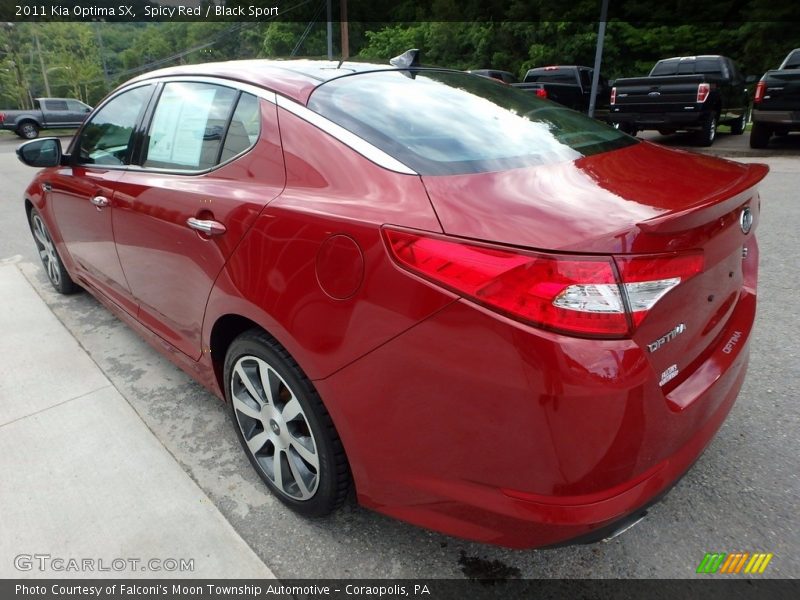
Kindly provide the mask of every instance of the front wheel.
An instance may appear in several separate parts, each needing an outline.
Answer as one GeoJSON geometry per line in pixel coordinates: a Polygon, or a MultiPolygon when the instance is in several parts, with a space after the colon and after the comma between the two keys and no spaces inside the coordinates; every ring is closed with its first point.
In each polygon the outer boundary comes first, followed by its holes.
{"type": "Polygon", "coordinates": [[[239,440],[252,465],[273,493],[290,508],[303,515],[313,517],[324,516],[339,507],[346,499],[350,486],[350,471],[342,444],[330,417],[313,385],[289,354],[274,340],[260,330],[251,330],[237,337],[228,350],[224,366],[225,393],[239,440]]]}
{"type": "Polygon", "coordinates": [[[52,285],[59,293],[67,295],[80,291],[80,287],[71,279],[59,255],[55,245],[41,216],[36,210],[32,209],[29,216],[29,222],[36,246],[44,269],[52,285]]]}
{"type": "Polygon", "coordinates": [[[34,122],[30,121],[25,121],[19,125],[16,132],[18,136],[24,139],[34,139],[38,136],[39,132],[39,128],[34,122]]]}
{"type": "Polygon", "coordinates": [[[747,120],[747,111],[745,111],[740,118],[730,124],[731,134],[735,135],[739,135],[743,134],[746,126],[747,120]]]}
{"type": "Polygon", "coordinates": [[[697,135],[697,144],[701,146],[708,147],[712,145],[716,137],[717,123],[717,114],[713,112],[707,115],[700,130],[697,135]]]}

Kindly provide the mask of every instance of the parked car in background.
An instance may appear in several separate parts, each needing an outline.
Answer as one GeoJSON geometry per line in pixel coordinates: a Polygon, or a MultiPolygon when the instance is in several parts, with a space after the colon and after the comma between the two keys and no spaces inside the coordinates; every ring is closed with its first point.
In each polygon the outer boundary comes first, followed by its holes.
{"type": "Polygon", "coordinates": [[[766,72],[757,84],[753,104],[750,144],[751,148],[763,148],[767,146],[771,135],[785,135],[792,131],[800,131],[800,48],[791,51],[777,69],[766,72]]]}
{"type": "Polygon", "coordinates": [[[466,71],[469,73],[486,77],[500,81],[503,83],[510,84],[518,83],[519,81],[517,77],[508,71],[489,69],[479,69],[477,70],[472,70],[466,71]]]}
{"type": "Polygon", "coordinates": [[[745,79],[734,62],[727,57],[715,55],[677,57],[658,61],[647,77],[625,78],[616,81],[611,93],[609,121],[631,135],[641,130],[657,130],[664,136],[679,131],[696,131],[696,142],[703,146],[710,146],[715,141],[718,124],[729,125],[733,134],[738,135],[743,133],[747,121],[749,97],[745,79]]]}
{"type": "MultiPolygon", "coordinates": [[[[546,98],[570,108],[584,113],[588,112],[590,103],[592,80],[594,71],[591,67],[565,65],[540,67],[528,70],[522,83],[514,84],[517,88],[535,93],[539,97],[546,98]]],[[[608,110],[610,97],[610,87],[606,78],[601,75],[596,96],[596,106],[595,117],[599,119],[605,119],[608,110]]]]}
{"type": "Polygon", "coordinates": [[[28,110],[0,110],[0,128],[13,131],[19,136],[25,139],[31,139],[36,138],[41,130],[79,127],[93,108],[76,99],[64,98],[35,98],[36,108],[28,110]]]}
{"type": "Polygon", "coordinates": [[[40,168],[22,201],[45,271],[55,289],[65,294],[84,287],[158,349],[228,404],[232,425],[254,469],[278,499],[302,515],[321,516],[342,505],[352,488],[361,504],[385,514],[452,535],[512,547],[543,546],[578,538],[599,540],[627,529],[694,464],[729,414],[745,376],[756,306],[758,187],[768,168],[675,151],[636,139],[536,95],[459,71],[303,60],[231,62],[180,66],[136,77],[103,100],[63,152],[57,137],[28,141],[17,150],[22,162],[40,168]]]}

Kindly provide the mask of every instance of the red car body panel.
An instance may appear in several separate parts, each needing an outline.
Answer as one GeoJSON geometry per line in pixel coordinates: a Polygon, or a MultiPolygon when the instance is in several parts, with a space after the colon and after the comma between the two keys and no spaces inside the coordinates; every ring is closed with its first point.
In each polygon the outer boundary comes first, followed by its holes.
{"type": "MultiPolygon", "coordinates": [[[[262,135],[251,151],[210,172],[188,176],[134,169],[107,171],[62,166],[41,171],[25,194],[45,219],[70,274],[184,370],[222,398],[219,331],[230,318],[245,319],[267,331],[286,348],[318,389],[345,447],[360,502],[386,514],[453,535],[519,548],[554,544],[598,530],[630,514],[669,488],[702,452],[729,412],[745,375],[756,304],[758,185],[767,169],[639,144],[570,162],[472,175],[420,176],[388,171],[287,109],[262,101],[262,135]],[[506,317],[406,271],[391,259],[380,230],[387,225],[518,248],[614,255],[702,250],[704,271],[663,297],[627,339],[591,339],[546,331],[506,317]],[[184,227],[191,216],[220,220],[228,230],[213,239],[184,227]],[[680,323],[686,330],[654,353],[646,347],[680,323]],[[99,191],[111,194],[111,206],[99,212],[86,200],[99,191]],[[753,230],[744,233],[738,220],[744,206],[754,214],[753,230]],[[678,375],[664,384],[658,380],[674,366],[678,375]],[[57,193],[42,194],[42,183],[50,183],[57,193]]],[[[266,63],[168,69],[157,75],[218,76],[264,86],[304,104],[320,80],[311,75],[266,63]]]]}

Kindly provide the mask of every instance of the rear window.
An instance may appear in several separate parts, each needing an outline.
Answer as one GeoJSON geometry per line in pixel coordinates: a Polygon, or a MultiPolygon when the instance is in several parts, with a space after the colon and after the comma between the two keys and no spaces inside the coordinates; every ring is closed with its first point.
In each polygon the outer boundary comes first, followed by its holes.
{"type": "Polygon", "coordinates": [[[651,76],[687,75],[692,74],[713,74],[717,75],[722,73],[722,65],[721,60],[714,58],[699,58],[697,59],[673,60],[659,61],[652,70],[651,76]]]}
{"type": "Polygon", "coordinates": [[[632,145],[636,140],[593,119],[510,86],[502,86],[484,78],[461,73],[438,71],[382,71],[345,76],[320,85],[311,96],[308,107],[364,139],[423,175],[461,174],[504,170],[571,160],[632,145]]]}
{"type": "Polygon", "coordinates": [[[544,83],[556,83],[575,84],[577,83],[575,71],[571,70],[543,70],[539,71],[529,71],[525,78],[525,83],[535,83],[539,82],[544,83]]]}

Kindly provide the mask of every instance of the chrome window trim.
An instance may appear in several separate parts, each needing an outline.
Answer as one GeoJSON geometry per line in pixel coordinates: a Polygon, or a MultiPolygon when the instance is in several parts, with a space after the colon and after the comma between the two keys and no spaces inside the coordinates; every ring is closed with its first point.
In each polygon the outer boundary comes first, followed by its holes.
{"type": "MultiPolygon", "coordinates": [[[[417,172],[395,158],[353,133],[303,105],[295,101],[263,88],[235,80],[217,77],[182,75],[175,75],[143,80],[136,83],[149,82],[159,83],[182,82],[194,82],[221,85],[238,89],[264,99],[288,111],[333,137],[377,165],[388,170],[402,174],[419,176],[417,172]]],[[[177,171],[186,174],[199,174],[199,171],[177,171]]]]}

